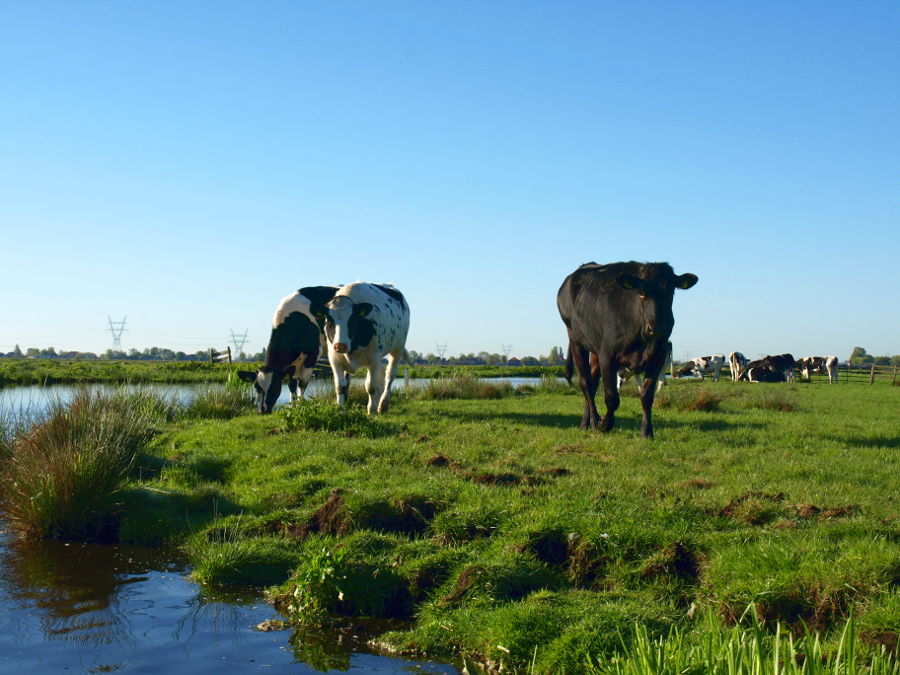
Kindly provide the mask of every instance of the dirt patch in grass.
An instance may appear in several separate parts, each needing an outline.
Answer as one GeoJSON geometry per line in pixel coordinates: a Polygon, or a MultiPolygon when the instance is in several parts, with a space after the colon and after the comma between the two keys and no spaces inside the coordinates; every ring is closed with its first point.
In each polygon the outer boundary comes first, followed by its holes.
{"type": "Polygon", "coordinates": [[[598,581],[613,560],[608,554],[601,552],[593,542],[574,533],[568,537],[568,546],[567,551],[568,561],[567,576],[569,580],[576,589],[594,588],[598,581]]]}
{"type": "Polygon", "coordinates": [[[514,547],[517,552],[530,552],[543,562],[549,565],[558,566],[564,565],[569,557],[569,541],[566,535],[558,531],[549,531],[537,534],[524,544],[514,547]]]}
{"type": "Polygon", "coordinates": [[[857,504],[852,504],[840,507],[826,509],[810,503],[794,505],[797,517],[804,519],[818,518],[820,520],[828,520],[849,517],[855,515],[860,512],[860,508],[857,504]]]}
{"type": "Polygon", "coordinates": [[[641,576],[645,579],[655,579],[669,576],[685,580],[696,580],[700,571],[700,556],[681,541],[675,541],[662,549],[641,569],[641,576]]]}
{"type": "Polygon", "coordinates": [[[718,515],[753,525],[761,525],[770,522],[782,514],[783,510],[784,494],[779,492],[775,494],[751,491],[733,499],[723,508],[719,511],[718,515]]]}
{"type": "Polygon", "coordinates": [[[716,484],[714,482],[697,478],[699,479],[693,479],[680,483],[679,487],[687,489],[699,489],[704,490],[714,486],[716,484]]]}
{"type": "Polygon", "coordinates": [[[864,630],[860,632],[861,639],[867,643],[876,647],[884,647],[887,652],[900,656],[900,636],[898,636],[898,632],[886,629],[879,629],[877,630],[864,630]]]}

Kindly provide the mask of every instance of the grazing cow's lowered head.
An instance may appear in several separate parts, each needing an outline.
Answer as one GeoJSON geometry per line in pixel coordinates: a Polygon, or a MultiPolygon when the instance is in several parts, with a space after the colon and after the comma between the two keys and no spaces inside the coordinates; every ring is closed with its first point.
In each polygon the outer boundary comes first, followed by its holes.
{"type": "Polygon", "coordinates": [[[303,288],[283,299],[275,311],[272,330],[264,364],[257,372],[239,371],[238,376],[244,381],[252,383],[258,396],[258,410],[260,414],[270,414],[281,393],[284,378],[287,377],[292,399],[302,396],[311,378],[320,352],[324,349],[322,331],[324,322],[319,318],[326,303],[333,298],[338,288],[329,286],[313,286],[303,288]]]}

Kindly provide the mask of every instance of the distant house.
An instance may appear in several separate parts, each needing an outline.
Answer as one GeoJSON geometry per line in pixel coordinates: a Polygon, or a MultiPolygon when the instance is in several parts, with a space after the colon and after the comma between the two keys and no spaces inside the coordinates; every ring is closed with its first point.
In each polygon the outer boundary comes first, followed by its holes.
{"type": "Polygon", "coordinates": [[[522,364],[521,363],[520,359],[513,357],[507,360],[507,365],[510,366],[519,366],[522,364]]]}

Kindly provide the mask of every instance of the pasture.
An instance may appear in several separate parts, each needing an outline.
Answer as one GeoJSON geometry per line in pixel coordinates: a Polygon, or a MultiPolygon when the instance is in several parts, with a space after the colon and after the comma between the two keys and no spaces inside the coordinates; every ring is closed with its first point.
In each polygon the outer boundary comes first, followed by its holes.
{"type": "Polygon", "coordinates": [[[581,393],[554,380],[517,390],[464,377],[397,394],[390,414],[373,418],[365,415],[359,390],[343,411],[328,401],[308,400],[265,417],[249,413],[251,402],[211,415],[156,411],[155,437],[129,468],[102,525],[120,541],[185,549],[196,580],[209,585],[260,584],[294,629],[293,645],[325,628],[368,631],[373,646],[386,652],[423,655],[489,669],[526,670],[537,673],[615,671],[624,659],[666,638],[681,656],[703,650],[738,625],[771,642],[775,630],[801,638],[807,630],[819,638],[817,657],[838,654],[842,632],[852,616],[856,652],[863,657],[896,650],[900,611],[900,437],[897,413],[900,388],[885,383],[863,386],[680,381],[671,383],[656,397],[656,440],[640,439],[640,402],[626,384],[616,429],[610,434],[580,431],[581,393]]]}
{"type": "Polygon", "coordinates": [[[208,584],[253,583],[269,586],[271,599],[299,629],[369,617],[402,621],[386,633],[382,623],[372,639],[382,649],[512,668],[531,668],[536,672],[580,672],[591,659],[619,651],[639,625],[650,640],[677,628],[693,640],[756,613],[766,625],[802,634],[806,626],[832,643],[853,613],[863,650],[896,649],[900,609],[900,528],[897,406],[900,388],[884,385],[847,388],[810,384],[758,385],[686,381],[671,384],[657,397],[657,439],[642,441],[638,399],[625,395],[617,429],[608,435],[578,431],[581,394],[553,383],[528,391],[483,388],[478,399],[399,394],[391,414],[372,420],[357,407],[341,412],[325,401],[305,401],[300,407],[270,416],[173,423],[159,436],[126,495],[120,533],[122,540],[155,544],[171,541],[188,549],[197,579],[208,584]]]}

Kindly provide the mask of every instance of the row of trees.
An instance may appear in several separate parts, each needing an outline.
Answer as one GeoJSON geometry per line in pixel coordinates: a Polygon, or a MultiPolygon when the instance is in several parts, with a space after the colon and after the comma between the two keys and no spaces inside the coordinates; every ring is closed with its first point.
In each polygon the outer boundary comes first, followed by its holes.
{"type": "Polygon", "coordinates": [[[414,350],[409,350],[410,358],[414,363],[433,365],[445,364],[450,365],[483,365],[502,366],[514,364],[519,365],[563,365],[566,353],[559,347],[553,346],[548,355],[515,357],[508,357],[502,354],[483,351],[476,353],[461,354],[457,356],[442,357],[433,353],[423,354],[414,350]]]}
{"type": "Polygon", "coordinates": [[[855,347],[852,352],[849,361],[853,365],[863,365],[867,364],[882,365],[891,365],[900,367],[900,355],[886,356],[875,356],[868,354],[865,348],[861,347],[855,347]]]}

